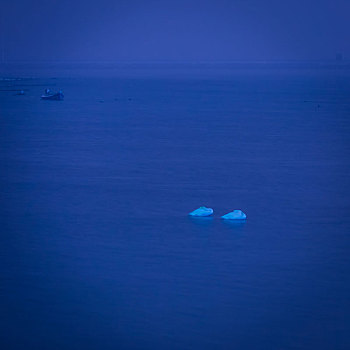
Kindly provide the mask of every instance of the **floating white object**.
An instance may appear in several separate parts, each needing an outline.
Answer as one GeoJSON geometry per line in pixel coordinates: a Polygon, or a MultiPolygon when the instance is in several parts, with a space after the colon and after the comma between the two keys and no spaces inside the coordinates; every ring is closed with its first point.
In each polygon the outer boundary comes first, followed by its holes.
{"type": "Polygon", "coordinates": [[[235,220],[245,220],[247,215],[240,210],[235,210],[226,214],[221,217],[222,219],[235,220]]]}
{"type": "Polygon", "coordinates": [[[209,215],[213,214],[213,209],[202,206],[202,207],[199,208],[195,210],[188,214],[191,216],[200,217],[210,216],[209,215]]]}

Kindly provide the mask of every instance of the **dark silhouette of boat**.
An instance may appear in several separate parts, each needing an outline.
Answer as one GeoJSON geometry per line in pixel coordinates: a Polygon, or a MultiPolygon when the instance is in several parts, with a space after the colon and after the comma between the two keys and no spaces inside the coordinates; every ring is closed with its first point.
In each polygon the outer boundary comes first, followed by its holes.
{"type": "Polygon", "coordinates": [[[46,93],[41,96],[41,99],[46,100],[63,100],[64,96],[62,91],[60,90],[59,92],[55,93],[51,92],[51,90],[47,89],[46,88],[45,92],[46,93]]]}

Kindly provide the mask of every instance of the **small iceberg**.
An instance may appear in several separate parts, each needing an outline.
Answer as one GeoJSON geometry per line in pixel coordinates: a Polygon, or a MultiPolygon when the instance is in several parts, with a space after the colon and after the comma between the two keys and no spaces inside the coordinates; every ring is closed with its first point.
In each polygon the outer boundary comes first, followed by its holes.
{"type": "Polygon", "coordinates": [[[235,210],[226,214],[221,217],[222,219],[233,220],[245,220],[247,215],[240,210],[235,210]]]}
{"type": "Polygon", "coordinates": [[[213,214],[213,210],[212,208],[208,208],[204,206],[201,206],[201,207],[195,210],[188,214],[191,216],[198,217],[204,217],[209,216],[213,214]]]}

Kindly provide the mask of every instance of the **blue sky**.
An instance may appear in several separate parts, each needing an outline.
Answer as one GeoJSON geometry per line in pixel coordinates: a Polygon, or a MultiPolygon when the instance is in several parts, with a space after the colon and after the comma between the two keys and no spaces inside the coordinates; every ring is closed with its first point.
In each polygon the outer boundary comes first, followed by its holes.
{"type": "Polygon", "coordinates": [[[336,53],[341,52],[345,58],[350,58],[350,1],[346,0],[264,0],[210,0],[164,1],[156,0],[98,0],[77,1],[73,0],[7,0],[1,3],[2,21],[1,25],[2,43],[7,60],[98,61],[210,61],[233,60],[265,60],[334,59],[336,53]]]}

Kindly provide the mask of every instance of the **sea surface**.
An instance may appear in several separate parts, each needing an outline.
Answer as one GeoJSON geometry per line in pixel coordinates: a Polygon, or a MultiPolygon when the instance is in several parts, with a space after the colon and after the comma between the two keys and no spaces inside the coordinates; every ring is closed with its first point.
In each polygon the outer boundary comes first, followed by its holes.
{"type": "Polygon", "coordinates": [[[265,350],[348,350],[350,345],[350,70],[348,66],[320,64],[204,64],[181,65],[160,63],[139,65],[7,65],[0,67],[0,197],[0,349],[5,350],[33,349],[38,350],[125,350],[220,349],[265,350]],[[247,221],[238,223],[222,220],[220,216],[236,208],[247,213],[247,221]],[[44,101],[39,98],[45,88],[64,91],[65,101],[44,101]],[[203,205],[214,208],[214,217],[193,219],[187,213],[203,205]]]}

